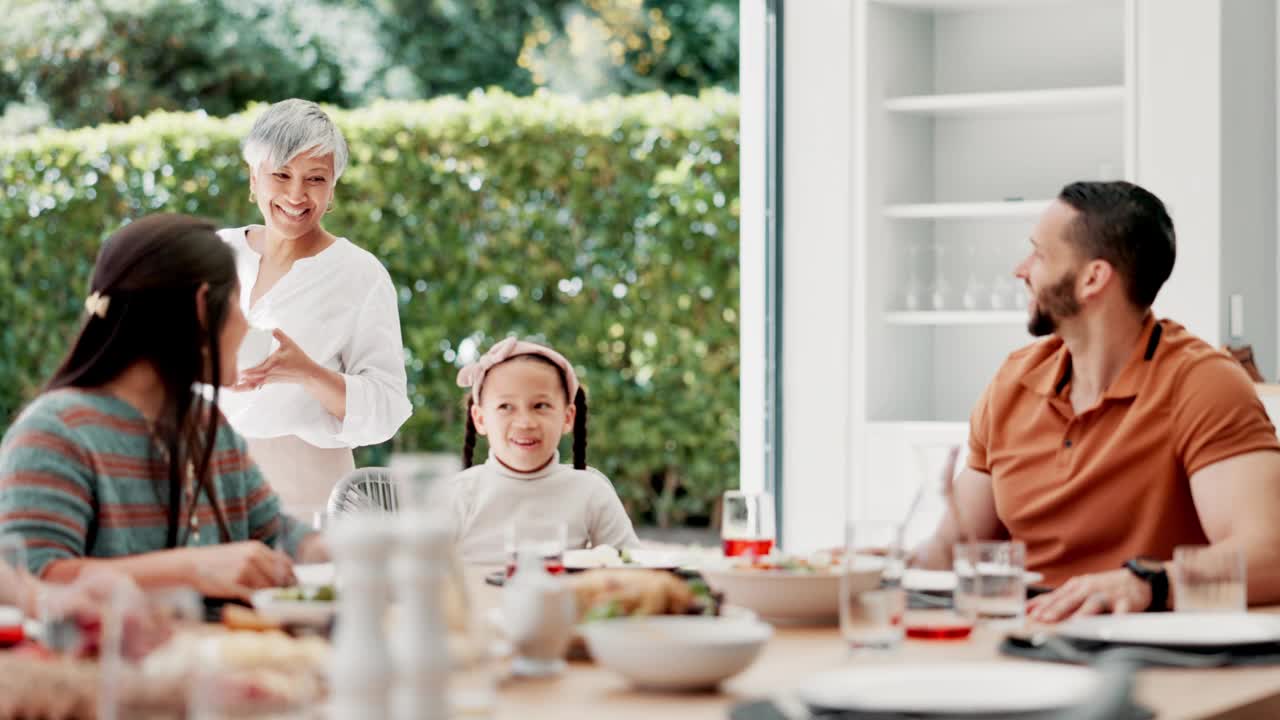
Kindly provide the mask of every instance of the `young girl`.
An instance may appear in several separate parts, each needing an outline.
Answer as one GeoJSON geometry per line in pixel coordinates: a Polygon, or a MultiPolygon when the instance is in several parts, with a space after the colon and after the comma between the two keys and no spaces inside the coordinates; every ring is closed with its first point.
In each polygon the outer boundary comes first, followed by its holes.
{"type": "Polygon", "coordinates": [[[0,533],[15,533],[26,543],[29,572],[45,581],[67,584],[83,573],[105,567],[124,574],[144,588],[186,585],[207,596],[247,598],[254,589],[287,585],[294,581],[290,558],[271,548],[282,545],[293,557],[323,562],[329,556],[322,537],[280,511],[279,500],[249,457],[244,443],[216,410],[220,386],[236,381],[236,352],[249,326],[240,310],[234,255],[208,221],[167,213],[140,218],[110,236],[95,261],[83,323],[67,355],[45,389],[17,418],[0,446],[0,533]],[[207,384],[211,398],[193,389],[207,384]]]}
{"type": "Polygon", "coordinates": [[[454,480],[451,493],[460,551],[468,563],[505,563],[504,537],[507,526],[517,522],[565,523],[568,549],[607,544],[619,548],[635,547],[639,541],[612,484],[604,475],[586,465],[587,402],[570,362],[551,348],[511,337],[497,344],[478,360],[458,373],[458,386],[471,388],[467,403],[468,415],[463,455],[464,471],[454,480]],[[559,464],[558,445],[563,433],[573,431],[573,466],[559,464]],[[476,434],[486,436],[491,451],[485,464],[472,467],[476,434]]]}

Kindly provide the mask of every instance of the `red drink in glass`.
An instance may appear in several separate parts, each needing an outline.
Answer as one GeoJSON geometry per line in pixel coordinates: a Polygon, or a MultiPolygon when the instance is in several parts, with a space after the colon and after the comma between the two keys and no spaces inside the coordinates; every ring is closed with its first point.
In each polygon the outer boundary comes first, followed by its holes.
{"type": "Polygon", "coordinates": [[[774,548],[776,535],[773,497],[768,493],[757,493],[732,490],[724,492],[721,507],[721,535],[723,552],[726,557],[764,557],[769,555],[774,548]]]}
{"type": "Polygon", "coordinates": [[[763,539],[723,539],[723,554],[728,557],[747,556],[765,557],[771,552],[774,542],[770,537],[763,539]]]}
{"type": "Polygon", "coordinates": [[[914,639],[935,640],[958,640],[968,638],[973,630],[973,624],[949,623],[908,625],[905,630],[906,637],[914,639]]]}
{"type": "MultiPolygon", "coordinates": [[[[544,556],[544,567],[549,574],[556,575],[564,573],[565,569],[563,559],[563,555],[559,554],[551,556],[544,556]]],[[[517,567],[517,559],[512,555],[507,561],[506,570],[506,577],[509,578],[515,574],[517,567]]]]}
{"type": "Polygon", "coordinates": [[[23,623],[24,614],[17,607],[0,607],[0,647],[10,647],[22,642],[25,638],[23,623]]]}

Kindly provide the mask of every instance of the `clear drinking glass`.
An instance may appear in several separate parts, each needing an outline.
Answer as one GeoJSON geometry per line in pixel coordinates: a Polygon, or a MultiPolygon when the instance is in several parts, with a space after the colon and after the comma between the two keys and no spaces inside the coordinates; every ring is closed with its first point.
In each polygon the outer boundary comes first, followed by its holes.
{"type": "Polygon", "coordinates": [[[398,505],[402,511],[439,512],[447,511],[442,497],[443,481],[452,477],[462,470],[461,462],[456,455],[440,453],[397,453],[392,455],[389,466],[396,489],[398,505]]]}
{"type": "Polygon", "coordinates": [[[840,626],[842,637],[853,651],[874,650],[893,650],[903,642],[906,595],[902,582],[906,558],[902,546],[902,529],[899,525],[882,523],[857,523],[847,525],[839,592],[840,626]]]}
{"type": "Polygon", "coordinates": [[[511,523],[505,528],[504,547],[506,558],[506,577],[512,577],[516,571],[518,556],[522,551],[530,551],[542,557],[544,566],[548,573],[555,575],[564,573],[564,557],[567,541],[567,528],[564,522],[554,522],[519,520],[511,523]]]}
{"type": "Polygon", "coordinates": [[[26,619],[26,614],[22,606],[24,594],[31,580],[27,568],[25,541],[21,536],[10,534],[0,535],[0,571],[3,575],[0,579],[6,586],[0,590],[0,648],[9,646],[22,642],[25,638],[24,624],[26,619]]]}
{"type": "Polygon", "coordinates": [[[473,607],[460,609],[466,627],[460,628],[450,627],[449,644],[450,663],[449,688],[451,718],[489,718],[493,716],[497,700],[498,683],[501,672],[500,662],[504,650],[502,638],[495,625],[484,617],[473,607]]]}
{"type": "Polygon", "coordinates": [[[768,493],[753,493],[734,490],[724,493],[722,503],[722,523],[721,532],[724,555],[729,557],[740,556],[766,556],[772,551],[776,538],[774,504],[773,496],[768,493]]]}
{"type": "Polygon", "coordinates": [[[323,695],[321,675],[312,668],[299,665],[287,667],[280,663],[258,666],[235,658],[236,652],[228,647],[229,641],[224,637],[212,635],[198,639],[197,651],[200,658],[187,685],[187,719],[192,720],[307,720],[325,716],[319,712],[323,695]]]}
{"type": "Polygon", "coordinates": [[[953,550],[953,566],[957,583],[954,598],[956,609],[963,615],[972,615],[978,622],[1020,625],[1024,619],[1026,602],[1025,563],[1025,544],[1020,541],[1002,542],[957,543],[953,550]]]}
{"type": "Polygon", "coordinates": [[[1245,612],[1247,607],[1247,590],[1245,558],[1242,551],[1204,546],[1180,546],[1175,548],[1170,574],[1173,587],[1175,611],[1184,612],[1245,612]]]}

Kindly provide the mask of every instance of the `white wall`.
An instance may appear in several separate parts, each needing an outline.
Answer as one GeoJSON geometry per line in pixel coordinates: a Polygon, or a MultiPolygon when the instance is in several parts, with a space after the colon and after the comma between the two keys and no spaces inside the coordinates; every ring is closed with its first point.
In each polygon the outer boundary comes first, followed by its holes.
{"type": "Polygon", "coordinates": [[[852,3],[847,0],[806,0],[785,4],[783,93],[786,111],[783,132],[783,354],[783,547],[798,551],[841,543],[846,490],[852,457],[849,403],[851,369],[850,365],[851,181],[851,61],[852,3]]]}
{"type": "Polygon", "coordinates": [[[772,109],[767,106],[766,0],[740,0],[740,75],[739,79],[740,125],[740,290],[740,390],[739,411],[740,467],[739,488],[750,491],[761,491],[765,488],[766,406],[766,338],[765,334],[766,236],[766,119],[772,109]]]}
{"type": "Polygon", "coordinates": [[[1229,296],[1238,293],[1245,297],[1245,341],[1253,345],[1263,373],[1274,379],[1276,370],[1277,312],[1276,279],[1276,13],[1274,0],[1141,0],[1138,9],[1137,181],[1161,197],[1169,207],[1178,236],[1178,257],[1172,277],[1156,301],[1156,311],[1185,325],[1194,333],[1214,344],[1230,341],[1229,296]]]}
{"type": "Polygon", "coordinates": [[[1220,223],[1220,115],[1221,41],[1219,0],[1141,0],[1137,12],[1137,164],[1134,180],[1156,194],[1168,205],[1178,237],[1178,255],[1173,274],[1156,301],[1156,311],[1179,322],[1198,335],[1211,339],[1219,338],[1220,319],[1214,299],[1220,296],[1220,258],[1218,250],[1220,223]]]}
{"type": "Polygon", "coordinates": [[[1271,381],[1276,381],[1277,304],[1276,281],[1276,14],[1275,0],[1230,0],[1222,5],[1223,58],[1221,67],[1222,99],[1222,248],[1220,321],[1221,342],[1230,339],[1229,298],[1232,294],[1244,295],[1244,340],[1253,346],[1258,366],[1271,381]]]}

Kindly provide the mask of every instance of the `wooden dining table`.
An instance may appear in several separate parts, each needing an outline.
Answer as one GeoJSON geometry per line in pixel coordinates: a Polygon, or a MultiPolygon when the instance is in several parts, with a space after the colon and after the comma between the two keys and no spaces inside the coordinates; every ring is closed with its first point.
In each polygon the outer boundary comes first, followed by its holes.
{"type": "MultiPolygon", "coordinates": [[[[965,663],[992,662],[1013,664],[1035,662],[1001,655],[996,648],[1007,632],[980,626],[965,640],[928,641],[907,639],[897,651],[867,655],[852,655],[834,624],[827,626],[776,626],[774,635],[752,666],[713,691],[690,693],[640,691],[632,688],[623,677],[591,662],[570,662],[563,674],[549,679],[505,679],[500,686],[496,716],[500,720],[555,718],[562,720],[606,718],[611,720],[724,719],[737,704],[792,691],[820,672],[842,668],[881,664],[965,663]]],[[[1205,669],[1146,669],[1136,675],[1135,699],[1163,720],[1192,718],[1280,720],[1280,665],[1205,669]]],[[[482,576],[469,574],[468,581],[481,588],[471,597],[480,604],[492,607],[499,602],[501,589],[483,584],[482,576]]],[[[1261,611],[1280,613],[1280,605],[1261,611]]]]}

